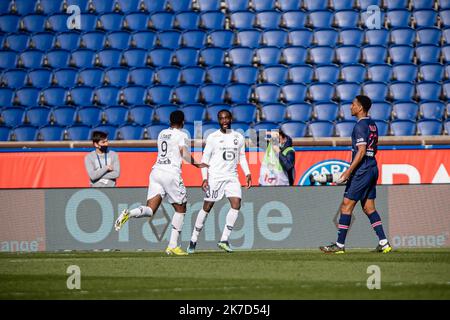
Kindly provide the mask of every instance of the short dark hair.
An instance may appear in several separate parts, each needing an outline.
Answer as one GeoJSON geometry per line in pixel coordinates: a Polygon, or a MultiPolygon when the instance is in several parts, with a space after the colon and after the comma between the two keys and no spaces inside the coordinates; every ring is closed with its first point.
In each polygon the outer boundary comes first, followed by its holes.
{"type": "Polygon", "coordinates": [[[177,111],[173,111],[170,115],[170,121],[171,125],[182,125],[185,119],[184,113],[181,111],[179,110],[175,110],[177,111]]]}
{"type": "Polygon", "coordinates": [[[280,136],[284,138],[287,138],[287,136],[285,132],[280,128],[279,130],[278,128],[279,134],[280,136]]]}
{"type": "Polygon", "coordinates": [[[370,98],[364,95],[357,95],[355,99],[360,103],[363,108],[364,111],[368,112],[371,107],[372,103],[370,98]]]}
{"type": "Polygon", "coordinates": [[[219,118],[220,113],[224,112],[228,113],[231,118],[232,118],[232,114],[230,110],[226,109],[222,109],[218,112],[217,117],[219,118]]]}
{"type": "Polygon", "coordinates": [[[94,131],[92,134],[92,142],[94,143],[98,143],[98,142],[107,138],[108,134],[104,132],[100,131],[94,131]]]}

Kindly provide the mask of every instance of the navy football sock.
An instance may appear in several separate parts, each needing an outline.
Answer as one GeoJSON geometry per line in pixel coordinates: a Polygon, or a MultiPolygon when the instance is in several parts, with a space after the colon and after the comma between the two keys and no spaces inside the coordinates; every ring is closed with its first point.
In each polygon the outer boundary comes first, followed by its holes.
{"type": "Polygon", "coordinates": [[[380,241],[386,239],[382,224],[381,219],[377,211],[375,211],[369,215],[368,216],[369,220],[380,241]]]}
{"type": "Polygon", "coordinates": [[[338,226],[338,236],[337,243],[344,245],[347,233],[351,220],[351,215],[349,214],[343,214],[341,213],[338,226]]]}

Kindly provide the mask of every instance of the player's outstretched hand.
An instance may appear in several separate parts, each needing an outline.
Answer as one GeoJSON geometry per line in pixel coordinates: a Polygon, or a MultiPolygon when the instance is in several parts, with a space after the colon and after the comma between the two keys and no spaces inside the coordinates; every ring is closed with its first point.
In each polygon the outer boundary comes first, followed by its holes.
{"type": "Polygon", "coordinates": [[[341,176],[337,182],[337,184],[343,184],[349,179],[350,175],[351,174],[349,170],[347,170],[343,172],[341,176]]]}
{"type": "Polygon", "coordinates": [[[209,187],[208,180],[204,179],[206,180],[203,180],[202,184],[202,188],[204,192],[208,192],[207,191],[209,187]]]}
{"type": "Polygon", "coordinates": [[[194,163],[193,165],[197,168],[209,168],[209,165],[208,165],[204,163],[194,163]]]}
{"type": "Polygon", "coordinates": [[[247,175],[246,178],[246,189],[250,189],[252,184],[251,175],[247,175]]]}

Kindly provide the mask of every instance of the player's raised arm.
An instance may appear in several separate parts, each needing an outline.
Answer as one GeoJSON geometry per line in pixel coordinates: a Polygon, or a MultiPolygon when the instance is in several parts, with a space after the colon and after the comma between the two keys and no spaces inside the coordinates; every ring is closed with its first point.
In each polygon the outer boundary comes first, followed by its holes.
{"type": "Polygon", "coordinates": [[[246,177],[246,187],[248,190],[251,186],[251,174],[246,157],[245,152],[245,141],[244,139],[240,149],[239,158],[239,162],[244,173],[246,177]]]}

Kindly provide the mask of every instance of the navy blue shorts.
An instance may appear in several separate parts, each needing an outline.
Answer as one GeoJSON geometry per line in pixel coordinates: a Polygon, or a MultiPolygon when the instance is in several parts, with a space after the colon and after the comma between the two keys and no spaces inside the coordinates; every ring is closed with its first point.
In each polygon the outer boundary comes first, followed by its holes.
{"type": "Polygon", "coordinates": [[[346,185],[346,188],[344,193],[344,197],[355,201],[359,201],[367,199],[376,199],[376,186],[378,178],[378,166],[373,166],[367,168],[363,170],[359,169],[355,174],[350,177],[346,185]]]}

